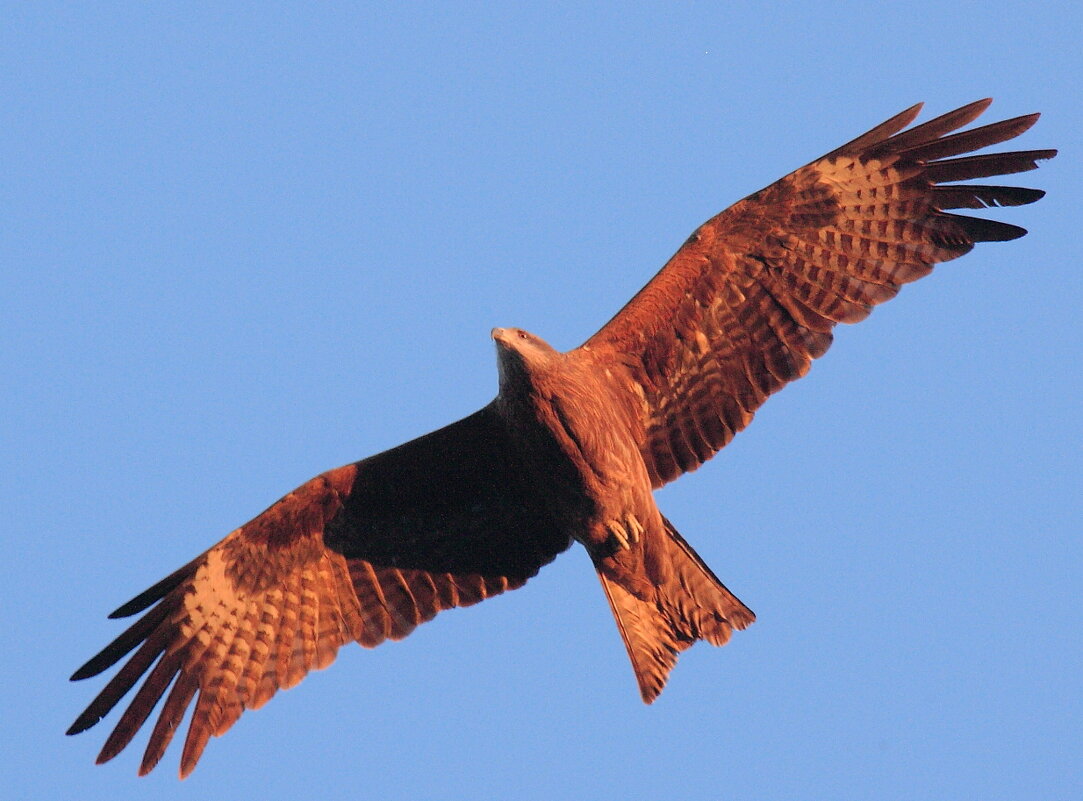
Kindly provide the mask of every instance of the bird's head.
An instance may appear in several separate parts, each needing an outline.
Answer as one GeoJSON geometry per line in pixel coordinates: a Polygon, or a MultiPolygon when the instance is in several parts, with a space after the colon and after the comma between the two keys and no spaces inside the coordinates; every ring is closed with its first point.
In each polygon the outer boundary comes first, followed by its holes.
{"type": "Polygon", "coordinates": [[[518,383],[540,373],[561,354],[540,338],[520,328],[498,328],[492,329],[491,335],[496,345],[501,384],[502,388],[510,382],[518,383]]]}

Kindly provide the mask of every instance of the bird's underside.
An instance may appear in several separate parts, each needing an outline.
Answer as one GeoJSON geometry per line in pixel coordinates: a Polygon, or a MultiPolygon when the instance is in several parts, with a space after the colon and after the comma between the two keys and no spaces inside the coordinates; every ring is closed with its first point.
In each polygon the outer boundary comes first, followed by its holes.
{"type": "Polygon", "coordinates": [[[977,242],[1015,239],[1026,232],[1016,226],[948,211],[1032,203],[1044,194],[1037,190],[965,182],[1033,169],[1056,151],[1042,150],[973,155],[973,151],[1014,138],[1035,123],[1035,114],[955,133],[982,113],[990,101],[980,101],[904,131],[920,111],[917,105],[726,210],[698,228],[661,271],[608,323],[580,347],[562,354],[520,329],[495,329],[501,387],[496,400],[469,417],[404,445],[313,478],[182,568],[116,610],[110,617],[143,616],[74,674],[73,680],[97,675],[132,654],[70,728],[71,735],[94,725],[139,685],[98,756],[101,763],[121,752],[164,697],[139,772],[155,767],[189,707],[193,707],[181,757],[181,776],[193,770],[210,736],[223,734],[241,714],[331,662],[340,646],[352,640],[369,647],[403,637],[443,609],[466,606],[521,585],[576,540],[592,559],[632,662],[642,696],[649,703],[661,691],[679,652],[701,639],[720,646],[755,616],[724,586],[657,509],[651,491],[708,460],[745,426],[768,396],[804,373],[829,347],[835,323],[859,321],[906,283],[928,274],[935,263],[959,257],[977,242]]]}

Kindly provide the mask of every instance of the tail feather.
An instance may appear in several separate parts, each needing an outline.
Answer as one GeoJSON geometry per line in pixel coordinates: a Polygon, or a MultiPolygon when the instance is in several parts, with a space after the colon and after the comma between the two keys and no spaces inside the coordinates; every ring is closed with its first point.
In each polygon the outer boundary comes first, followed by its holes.
{"type": "Polygon", "coordinates": [[[743,629],[755,621],[755,615],[725,587],[669,522],[663,518],[665,533],[659,537],[664,576],[646,597],[628,590],[616,579],[599,570],[599,578],[630,658],[643,700],[649,704],[660,694],[680,653],[702,638],[719,647],[727,642],[733,629],[743,629]]]}
{"type": "Polygon", "coordinates": [[[672,627],[659,610],[656,603],[641,600],[600,571],[599,577],[630,659],[643,700],[649,704],[658,696],[664,687],[669,673],[677,660],[677,654],[689,646],[691,642],[680,642],[675,638],[672,627]]]}

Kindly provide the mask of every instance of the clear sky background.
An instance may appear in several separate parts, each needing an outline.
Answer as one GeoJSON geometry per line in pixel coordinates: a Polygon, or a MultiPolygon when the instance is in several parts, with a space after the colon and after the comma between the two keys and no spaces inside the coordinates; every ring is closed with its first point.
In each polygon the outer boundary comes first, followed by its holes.
{"type": "Polygon", "coordinates": [[[0,491],[4,520],[1,796],[12,799],[277,798],[364,799],[1046,799],[1083,797],[1081,348],[1079,8],[1075,3],[748,4],[257,4],[6,4],[0,38],[0,368],[0,491]],[[760,616],[724,650],[701,645],[684,655],[658,703],[645,707],[588,559],[576,546],[523,589],[467,610],[444,613],[403,642],[368,651],[355,647],[212,742],[191,779],[177,783],[178,741],[149,779],[134,776],[146,735],[105,768],[91,764],[114,720],[74,739],[62,733],[104,681],[68,684],[69,673],[122,629],[104,615],[318,472],[390,447],[472,412],[496,393],[492,325],[522,325],[563,350],[580,344],[646,282],[700,221],[920,99],[931,116],[990,94],[997,99],[985,121],[1041,110],[1046,115],[1018,146],[1062,148],[1062,156],[1018,182],[1050,191],[1041,203],[991,215],[1031,229],[1022,241],[979,247],[845,331],[808,377],[769,401],[750,428],[709,465],[658,494],[662,508],[726,583],[760,616]]]}

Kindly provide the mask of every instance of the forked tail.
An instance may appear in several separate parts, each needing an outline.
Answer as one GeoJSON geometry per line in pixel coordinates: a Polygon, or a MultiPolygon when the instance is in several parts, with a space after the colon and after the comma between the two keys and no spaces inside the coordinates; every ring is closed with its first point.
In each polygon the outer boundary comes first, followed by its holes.
{"type": "Polygon", "coordinates": [[[649,704],[660,694],[680,653],[701,638],[717,646],[726,644],[733,628],[743,629],[755,621],[755,615],[724,586],[669,522],[663,517],[666,536],[660,538],[665,578],[641,599],[600,570],[598,574],[632,663],[643,700],[649,704]]]}

